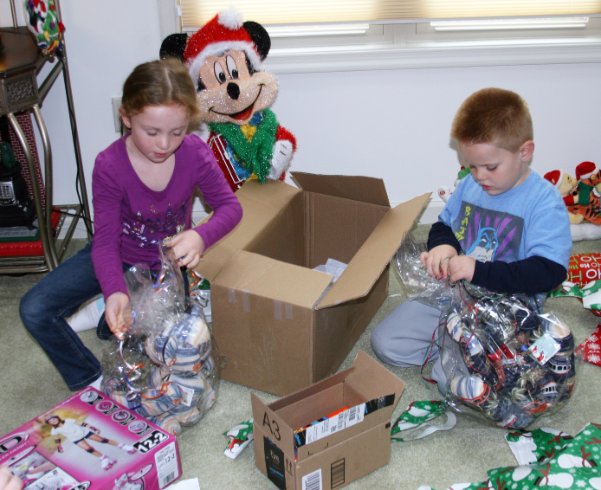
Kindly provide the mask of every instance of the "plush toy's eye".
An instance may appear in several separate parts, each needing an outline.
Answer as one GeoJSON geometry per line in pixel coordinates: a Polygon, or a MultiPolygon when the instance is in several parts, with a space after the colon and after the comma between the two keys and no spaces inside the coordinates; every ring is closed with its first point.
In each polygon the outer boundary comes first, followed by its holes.
{"type": "Polygon", "coordinates": [[[230,56],[226,56],[226,61],[227,67],[231,77],[234,79],[238,79],[238,71],[237,66],[235,60],[230,56]]]}
{"type": "Polygon", "coordinates": [[[251,62],[246,54],[245,55],[245,59],[248,72],[250,76],[253,76],[256,71],[251,62]]]}
{"type": "Polygon", "coordinates": [[[216,62],[214,65],[214,69],[216,78],[221,84],[225,82],[226,80],[226,75],[220,63],[216,62]]]}

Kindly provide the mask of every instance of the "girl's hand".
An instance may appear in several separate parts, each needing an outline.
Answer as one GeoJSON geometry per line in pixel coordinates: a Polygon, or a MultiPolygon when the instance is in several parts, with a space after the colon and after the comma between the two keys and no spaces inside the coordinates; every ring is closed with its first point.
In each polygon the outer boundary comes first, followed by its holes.
{"type": "Polygon", "coordinates": [[[190,229],[171,237],[165,244],[173,251],[174,257],[178,258],[177,264],[181,267],[186,267],[190,269],[194,268],[200,262],[204,249],[204,242],[201,236],[195,231],[190,229]]]}
{"type": "Polygon", "coordinates": [[[105,318],[109,327],[115,336],[119,339],[121,339],[132,323],[130,303],[129,296],[121,292],[117,292],[112,294],[107,298],[105,308],[105,318]]]}
{"type": "Polygon", "coordinates": [[[21,479],[14,475],[12,473],[8,467],[4,465],[0,465],[0,490],[19,490],[23,487],[23,483],[21,479]]]}
{"type": "Polygon", "coordinates": [[[447,245],[440,245],[433,248],[429,252],[424,252],[419,256],[422,263],[426,268],[428,274],[438,280],[443,280],[449,276],[449,264],[452,259],[457,257],[457,252],[454,247],[447,245]]]}

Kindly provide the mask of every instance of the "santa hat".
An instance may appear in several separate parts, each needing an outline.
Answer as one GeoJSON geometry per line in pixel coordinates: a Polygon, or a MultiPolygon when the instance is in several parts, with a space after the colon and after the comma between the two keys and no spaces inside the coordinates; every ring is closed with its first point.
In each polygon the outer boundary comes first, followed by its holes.
{"type": "Polygon", "coordinates": [[[560,170],[552,170],[544,174],[544,178],[550,182],[556,187],[560,186],[563,179],[564,172],[560,170]]]}
{"type": "Polygon", "coordinates": [[[209,56],[219,56],[227,50],[241,50],[245,52],[252,66],[258,70],[262,67],[261,56],[256,45],[248,31],[244,28],[241,13],[234,10],[227,10],[218,14],[189,38],[184,51],[183,56],[193,80],[197,80],[199,71],[205,60],[209,56]]]}
{"type": "Polygon", "coordinates": [[[575,171],[576,180],[580,181],[584,179],[590,178],[596,170],[596,164],[592,162],[588,161],[584,161],[577,165],[575,171]]]}

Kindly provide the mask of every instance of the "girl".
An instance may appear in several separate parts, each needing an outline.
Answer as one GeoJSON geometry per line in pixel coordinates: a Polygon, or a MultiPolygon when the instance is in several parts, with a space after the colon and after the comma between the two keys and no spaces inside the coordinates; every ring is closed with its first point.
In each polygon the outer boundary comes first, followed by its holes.
{"type": "Polygon", "coordinates": [[[123,272],[136,263],[147,263],[154,270],[160,267],[159,246],[166,239],[181,267],[193,268],[197,265],[204,251],[230,231],[241,220],[241,206],[225,180],[210,149],[201,139],[190,133],[200,122],[195,89],[184,64],[174,60],[160,60],[142,64],[136,67],[124,83],[120,116],[128,132],[96,157],[92,184],[94,219],[93,242],[47,275],[22,298],[20,308],[22,322],[56,367],[71,390],[81,389],[100,377],[101,369],[99,362],[65,320],[87,300],[102,292],[105,300],[105,317],[98,323],[98,337],[108,338],[111,332],[120,337],[129,325],[129,299],[123,272]],[[194,194],[197,189],[202,193],[205,202],[213,211],[211,219],[192,229],[191,217],[194,194]]]}
{"type": "Polygon", "coordinates": [[[63,439],[68,440],[88,453],[100,459],[100,465],[103,470],[108,470],[117,463],[117,461],[98,451],[89,441],[93,441],[97,443],[106,444],[117,447],[130,454],[136,453],[136,449],[132,446],[109,439],[101,435],[98,429],[85,422],[80,422],[71,418],[63,418],[53,414],[44,421],[51,427],[50,435],[55,437],[56,446],[59,453],[63,453],[64,449],[62,443],[63,439]]]}

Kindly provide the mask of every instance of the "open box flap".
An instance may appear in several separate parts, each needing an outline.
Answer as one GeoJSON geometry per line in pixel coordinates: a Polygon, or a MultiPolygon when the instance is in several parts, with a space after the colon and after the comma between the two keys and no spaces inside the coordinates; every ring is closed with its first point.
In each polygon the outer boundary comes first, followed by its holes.
{"type": "Polygon", "coordinates": [[[371,203],[390,207],[390,205],[383,180],[371,177],[357,176],[327,175],[323,175],[300,172],[291,172],[291,176],[293,180],[299,187],[305,191],[312,192],[350,199],[361,202],[371,203]]]}
{"type": "Polygon", "coordinates": [[[369,237],[357,252],[340,277],[318,303],[316,309],[328,308],[367,295],[400,246],[407,232],[409,232],[429,201],[430,193],[426,193],[399,205],[387,212],[369,237]]]}
{"type": "Polygon", "coordinates": [[[208,250],[195,270],[210,281],[214,280],[221,270],[229,261],[231,257],[247,246],[274,218],[299,191],[297,188],[280,182],[268,181],[261,185],[257,180],[252,180],[245,183],[236,193],[243,209],[243,218],[236,227],[213,247],[208,250]]]}
{"type": "Polygon", "coordinates": [[[364,399],[368,401],[389,395],[394,395],[394,400],[391,404],[386,406],[373,413],[374,417],[379,419],[379,423],[390,419],[405,387],[405,383],[399,378],[386,368],[378,361],[370,356],[366,352],[359,350],[353,362],[354,368],[345,381],[355,392],[360,393],[364,399]]]}
{"type": "Polygon", "coordinates": [[[331,281],[330,275],[295,265],[243,250],[229,259],[228,266],[224,268],[214,282],[215,285],[220,285],[231,289],[248,292],[254,295],[302,307],[311,309],[331,281]]]}

